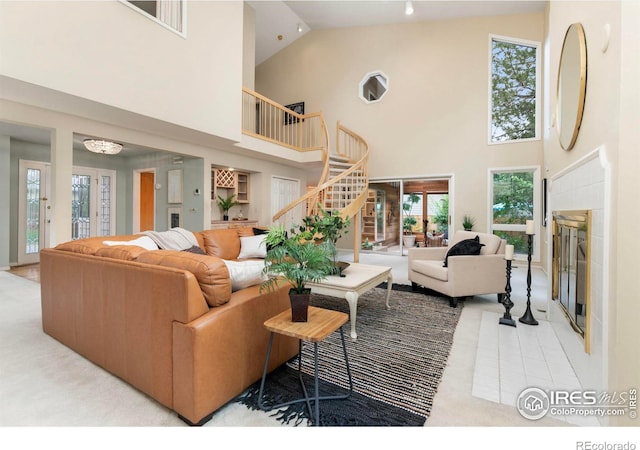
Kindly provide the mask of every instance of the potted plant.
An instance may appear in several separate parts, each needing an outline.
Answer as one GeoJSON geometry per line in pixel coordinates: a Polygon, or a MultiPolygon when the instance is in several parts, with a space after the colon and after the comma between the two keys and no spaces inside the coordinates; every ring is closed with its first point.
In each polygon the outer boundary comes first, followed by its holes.
{"type": "Polygon", "coordinates": [[[413,193],[407,195],[407,200],[402,204],[404,218],[403,216],[403,243],[405,247],[412,247],[415,245],[416,237],[413,233],[412,229],[417,223],[417,219],[414,217],[409,215],[414,204],[418,203],[420,200],[420,195],[413,193]]]}
{"type": "Polygon", "coordinates": [[[306,282],[318,282],[330,275],[334,269],[332,258],[333,252],[333,244],[328,240],[318,241],[314,236],[314,231],[305,227],[293,228],[287,233],[283,225],[275,225],[270,227],[265,239],[267,250],[263,272],[268,278],[262,284],[260,290],[272,290],[278,286],[282,278],[286,279],[291,285],[289,292],[293,322],[306,322],[311,289],[306,287],[306,282]]]}
{"type": "Polygon", "coordinates": [[[463,227],[465,231],[470,231],[472,230],[474,225],[475,225],[475,220],[472,216],[468,215],[464,215],[462,222],[463,227]]]}
{"type": "Polygon", "coordinates": [[[328,240],[332,245],[332,255],[334,267],[333,273],[342,276],[342,271],[350,264],[343,262],[336,262],[337,250],[336,244],[339,238],[344,234],[348,233],[348,228],[350,225],[350,218],[344,218],[339,214],[324,210],[320,204],[318,205],[319,213],[313,216],[308,216],[303,219],[304,226],[300,228],[300,231],[305,231],[311,234],[314,240],[319,241],[328,240]]]}
{"type": "Polygon", "coordinates": [[[229,220],[228,212],[231,207],[241,204],[238,201],[234,200],[235,194],[232,194],[226,198],[221,197],[221,195],[218,195],[218,204],[223,214],[223,220],[229,220]]]}

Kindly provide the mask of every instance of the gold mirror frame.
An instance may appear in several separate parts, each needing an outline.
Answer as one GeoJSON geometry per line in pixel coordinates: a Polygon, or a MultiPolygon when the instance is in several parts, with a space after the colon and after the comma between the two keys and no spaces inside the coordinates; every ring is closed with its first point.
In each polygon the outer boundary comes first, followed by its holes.
{"type": "Polygon", "coordinates": [[[583,26],[579,23],[574,23],[568,28],[564,38],[558,72],[556,100],[556,117],[558,136],[561,147],[565,150],[571,150],[575,144],[581,124],[584,108],[586,89],[587,57],[586,41],[583,26]]]}

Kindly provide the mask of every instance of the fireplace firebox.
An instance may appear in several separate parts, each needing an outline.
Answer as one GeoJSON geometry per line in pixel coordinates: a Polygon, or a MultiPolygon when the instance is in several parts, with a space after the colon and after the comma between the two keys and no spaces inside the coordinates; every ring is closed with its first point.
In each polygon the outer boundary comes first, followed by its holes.
{"type": "Polygon", "coordinates": [[[589,336],[590,308],[590,264],[591,210],[575,210],[571,211],[553,211],[553,248],[552,287],[553,299],[558,302],[573,329],[583,338],[586,353],[590,353],[589,336]]]}

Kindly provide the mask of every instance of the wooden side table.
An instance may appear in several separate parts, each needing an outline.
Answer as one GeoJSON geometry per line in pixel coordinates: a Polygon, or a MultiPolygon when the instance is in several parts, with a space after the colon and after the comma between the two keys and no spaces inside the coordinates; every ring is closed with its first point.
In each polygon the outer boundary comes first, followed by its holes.
{"type": "Polygon", "coordinates": [[[348,315],[341,312],[309,306],[308,322],[291,322],[291,309],[283,312],[264,322],[264,326],[271,332],[268,345],[264,368],[259,392],[258,403],[260,409],[267,411],[280,408],[295,403],[306,402],[312,423],[318,426],[320,422],[319,404],[320,400],[335,400],[348,398],[353,391],[353,385],[342,327],[348,320],[348,315]],[[263,393],[272,346],[274,333],[281,334],[299,339],[298,368],[298,377],[303,391],[304,397],[266,408],[263,403],[263,393]],[[336,330],[340,331],[346,370],[349,382],[349,391],[346,395],[330,396],[320,396],[319,389],[318,362],[318,343],[323,341],[328,336],[336,330]],[[309,396],[302,377],[302,341],[314,343],[314,397],[309,396]],[[311,401],[315,401],[315,414],[312,412],[311,401]]]}

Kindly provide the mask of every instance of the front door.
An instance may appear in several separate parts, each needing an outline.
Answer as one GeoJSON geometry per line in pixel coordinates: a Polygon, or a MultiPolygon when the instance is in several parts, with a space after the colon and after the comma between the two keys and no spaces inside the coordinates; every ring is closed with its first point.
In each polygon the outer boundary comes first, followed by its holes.
{"type": "Polygon", "coordinates": [[[20,172],[19,179],[19,200],[18,211],[19,217],[18,222],[18,249],[17,256],[19,265],[30,264],[39,262],[39,251],[48,245],[48,237],[50,221],[51,207],[49,203],[50,191],[50,164],[34,161],[20,160],[19,167],[20,172]]]}

